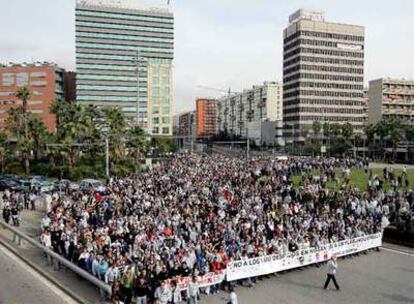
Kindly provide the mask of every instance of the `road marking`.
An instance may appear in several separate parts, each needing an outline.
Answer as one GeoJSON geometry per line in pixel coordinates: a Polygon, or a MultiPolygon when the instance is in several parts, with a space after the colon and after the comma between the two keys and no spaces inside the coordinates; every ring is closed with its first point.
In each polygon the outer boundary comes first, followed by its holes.
{"type": "Polygon", "coordinates": [[[23,268],[24,270],[28,272],[44,285],[45,285],[56,294],[59,298],[61,300],[68,304],[79,304],[78,302],[74,300],[65,293],[55,286],[53,283],[49,282],[49,281],[26,264],[17,257],[6,248],[4,246],[0,245],[0,251],[4,253],[6,255],[17,264],[23,268]]]}
{"type": "Polygon", "coordinates": [[[383,250],[391,252],[396,253],[403,255],[410,256],[414,256],[414,254],[412,253],[402,251],[398,250],[385,247],[381,247],[383,250]]]}

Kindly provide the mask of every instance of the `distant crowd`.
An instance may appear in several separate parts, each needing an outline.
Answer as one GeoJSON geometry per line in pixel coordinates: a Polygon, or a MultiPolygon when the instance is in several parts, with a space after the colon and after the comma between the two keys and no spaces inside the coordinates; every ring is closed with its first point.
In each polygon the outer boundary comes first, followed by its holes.
{"type": "MultiPolygon", "coordinates": [[[[113,178],[108,182],[109,194],[75,191],[62,194],[52,193],[52,210],[41,220],[42,243],[112,286],[113,290],[112,297],[113,303],[125,302],[168,304],[181,302],[198,303],[201,293],[217,293],[223,286],[198,287],[197,277],[210,272],[219,273],[224,271],[229,261],[320,246],[333,242],[380,232],[389,222],[410,221],[412,217],[414,196],[413,192],[400,190],[402,185],[409,185],[406,169],[401,176],[396,176],[391,169],[385,169],[383,178],[373,175],[366,161],[347,158],[291,158],[287,160],[265,159],[252,160],[215,154],[210,156],[190,155],[177,155],[133,177],[123,178],[113,178]],[[369,179],[368,190],[364,192],[354,187],[351,180],[351,169],[356,167],[364,170],[369,179]],[[185,291],[178,287],[179,277],[190,278],[185,291]],[[384,180],[391,184],[390,190],[384,191],[384,180]],[[335,184],[336,188],[330,190],[329,183],[335,184]]],[[[14,193],[4,193],[2,199],[3,211],[20,205],[14,193]]],[[[230,293],[226,303],[238,303],[230,283],[230,293]]],[[[255,283],[255,277],[242,282],[250,286],[255,283]]]]}

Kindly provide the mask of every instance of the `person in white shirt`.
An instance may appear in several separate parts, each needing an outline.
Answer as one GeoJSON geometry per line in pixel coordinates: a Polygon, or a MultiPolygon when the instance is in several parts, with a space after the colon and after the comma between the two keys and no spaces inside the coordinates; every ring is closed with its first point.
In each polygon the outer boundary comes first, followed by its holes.
{"type": "Polygon", "coordinates": [[[327,278],[324,287],[325,291],[329,285],[331,278],[337,290],[340,290],[339,284],[338,286],[335,276],[337,271],[338,266],[337,262],[337,258],[335,254],[334,254],[328,262],[327,267],[327,278]]]}
{"type": "Polygon", "coordinates": [[[191,281],[188,286],[187,294],[188,294],[187,304],[197,304],[198,302],[199,291],[199,287],[197,283],[197,279],[196,276],[193,276],[191,281]]]}
{"type": "Polygon", "coordinates": [[[237,294],[235,292],[233,287],[230,287],[229,289],[229,293],[226,299],[225,300],[225,304],[238,304],[237,294]]]}

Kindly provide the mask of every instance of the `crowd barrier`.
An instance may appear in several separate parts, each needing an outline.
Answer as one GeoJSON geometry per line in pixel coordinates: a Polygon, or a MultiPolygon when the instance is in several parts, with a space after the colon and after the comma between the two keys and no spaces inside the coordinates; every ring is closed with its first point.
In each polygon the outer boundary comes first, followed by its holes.
{"type": "Polygon", "coordinates": [[[9,230],[13,235],[13,241],[18,244],[21,245],[23,241],[25,241],[30,244],[44,252],[47,256],[51,264],[58,265],[59,263],[63,265],[84,279],[88,281],[92,284],[99,288],[102,299],[104,299],[111,296],[112,291],[110,286],[74,264],[63,257],[44,246],[32,238],[23,233],[14,227],[0,220],[0,225],[5,229],[9,230]]]}

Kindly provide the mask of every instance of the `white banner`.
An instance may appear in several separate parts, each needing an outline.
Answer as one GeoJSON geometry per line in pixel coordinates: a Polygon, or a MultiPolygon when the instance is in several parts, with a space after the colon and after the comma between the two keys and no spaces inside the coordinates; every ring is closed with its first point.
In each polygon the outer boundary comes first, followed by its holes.
{"type": "Polygon", "coordinates": [[[366,250],[372,248],[378,247],[382,245],[382,233],[378,233],[365,236],[329,244],[319,248],[311,248],[294,252],[289,252],[281,254],[269,255],[248,259],[230,262],[227,266],[226,273],[226,280],[231,281],[273,273],[303,266],[328,260],[334,253],[338,256],[343,256],[366,250]]]}
{"type": "MultiPolygon", "coordinates": [[[[222,271],[218,273],[211,272],[206,274],[202,276],[197,276],[197,283],[199,287],[205,287],[218,284],[222,282],[225,278],[225,273],[226,272],[222,271]]],[[[171,284],[171,282],[175,280],[177,283],[178,288],[181,290],[185,290],[189,287],[188,286],[192,279],[192,277],[177,277],[176,279],[172,279],[166,280],[167,284],[171,284]]]]}

